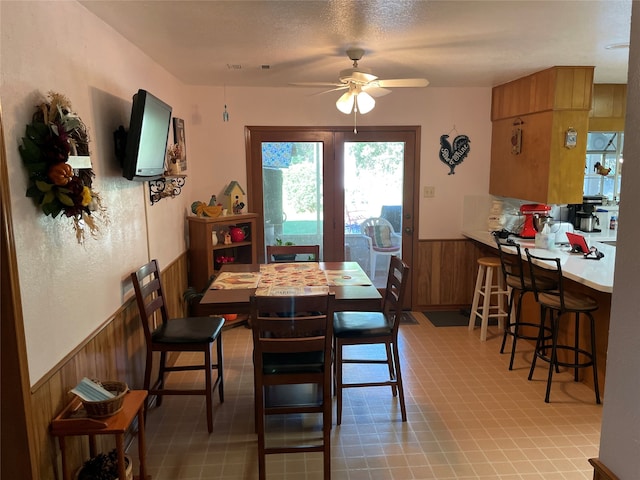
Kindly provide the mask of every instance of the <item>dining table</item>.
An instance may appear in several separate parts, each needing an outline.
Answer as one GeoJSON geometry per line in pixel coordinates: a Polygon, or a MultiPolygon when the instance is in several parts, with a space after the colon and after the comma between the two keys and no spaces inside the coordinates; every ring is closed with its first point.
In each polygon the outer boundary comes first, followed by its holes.
{"type": "Polygon", "coordinates": [[[289,263],[253,264],[240,264],[232,263],[223,265],[218,274],[211,283],[200,300],[193,308],[195,315],[249,314],[250,308],[250,299],[252,295],[299,295],[329,292],[335,294],[334,311],[366,311],[380,309],[382,296],[371,280],[357,262],[294,262],[289,263]]]}

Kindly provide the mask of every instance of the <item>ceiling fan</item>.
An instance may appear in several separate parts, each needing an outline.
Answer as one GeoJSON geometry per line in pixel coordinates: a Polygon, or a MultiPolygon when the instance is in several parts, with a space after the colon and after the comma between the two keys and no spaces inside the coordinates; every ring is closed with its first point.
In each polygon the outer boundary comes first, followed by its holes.
{"type": "Polygon", "coordinates": [[[371,111],[375,105],[375,98],[391,93],[387,88],[408,87],[426,87],[429,83],[428,79],[420,78],[388,79],[380,79],[369,70],[358,67],[358,62],[363,56],[365,52],[360,48],[351,48],[345,52],[353,62],[352,68],[340,71],[338,83],[319,82],[303,83],[292,83],[292,85],[312,87],[320,87],[325,86],[334,88],[319,93],[328,93],[334,91],[347,90],[336,102],[337,109],[346,114],[355,113],[365,114],[371,111]]]}

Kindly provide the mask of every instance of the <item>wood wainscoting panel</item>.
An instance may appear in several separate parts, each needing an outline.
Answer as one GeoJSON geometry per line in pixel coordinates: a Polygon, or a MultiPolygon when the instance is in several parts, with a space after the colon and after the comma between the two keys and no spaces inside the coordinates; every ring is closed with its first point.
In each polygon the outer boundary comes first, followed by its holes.
{"type": "MultiPolygon", "coordinates": [[[[31,396],[37,460],[39,465],[40,480],[57,480],[61,469],[61,460],[56,439],[49,434],[49,426],[51,421],[74,396],[68,392],[84,377],[125,382],[132,389],[142,389],[146,350],[138,311],[135,298],[131,297],[90,337],[71,353],[32,388],[31,396]]],[[[187,313],[183,295],[187,287],[187,256],[185,252],[161,273],[169,312],[171,316],[183,316],[187,313]]],[[[87,437],[66,437],[67,460],[72,471],[80,467],[89,455],[87,437]]],[[[114,436],[110,435],[100,435],[96,437],[97,450],[105,452],[115,448],[114,436]]],[[[156,367],[151,375],[156,376],[158,360],[154,360],[156,367]]]]}
{"type": "Polygon", "coordinates": [[[414,274],[414,301],[413,310],[451,310],[469,307],[472,302],[477,272],[477,259],[485,255],[497,256],[495,250],[467,239],[439,239],[437,240],[419,240],[418,245],[418,254],[412,267],[414,274]]]}

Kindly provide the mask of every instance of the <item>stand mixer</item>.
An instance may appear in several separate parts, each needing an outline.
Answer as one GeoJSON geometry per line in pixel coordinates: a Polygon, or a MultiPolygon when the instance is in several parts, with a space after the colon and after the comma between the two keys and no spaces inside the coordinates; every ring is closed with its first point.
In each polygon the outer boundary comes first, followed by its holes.
{"type": "Polygon", "coordinates": [[[525,218],[522,228],[519,234],[520,238],[531,239],[535,238],[537,232],[534,220],[534,216],[541,216],[545,217],[549,215],[551,208],[550,206],[543,204],[524,204],[520,206],[520,212],[525,218]]]}

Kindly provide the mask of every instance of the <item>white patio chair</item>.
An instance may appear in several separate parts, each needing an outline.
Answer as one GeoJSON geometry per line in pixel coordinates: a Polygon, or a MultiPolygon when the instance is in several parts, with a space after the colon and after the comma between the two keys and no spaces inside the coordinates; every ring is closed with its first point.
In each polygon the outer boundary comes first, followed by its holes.
{"type": "Polygon", "coordinates": [[[383,218],[377,217],[366,219],[361,225],[362,233],[365,234],[369,241],[370,263],[370,276],[373,281],[375,276],[377,260],[378,256],[390,257],[394,255],[400,256],[401,246],[401,235],[395,232],[390,222],[383,218]]]}

